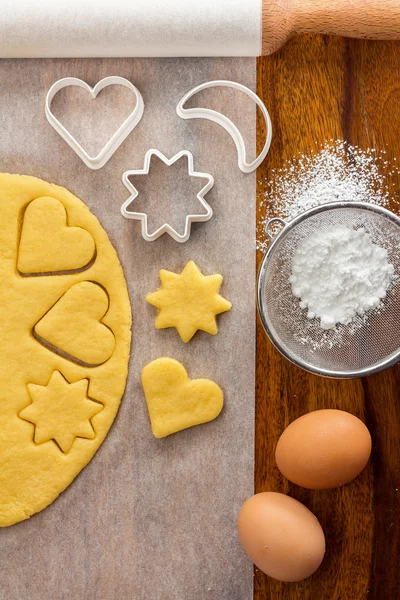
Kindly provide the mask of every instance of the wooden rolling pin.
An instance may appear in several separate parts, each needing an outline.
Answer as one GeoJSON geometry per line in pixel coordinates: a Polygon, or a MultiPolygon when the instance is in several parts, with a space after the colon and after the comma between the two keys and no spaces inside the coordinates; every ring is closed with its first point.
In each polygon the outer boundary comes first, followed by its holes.
{"type": "Polygon", "coordinates": [[[327,34],[359,38],[388,40],[400,39],[400,0],[263,0],[262,15],[262,55],[270,54],[282,46],[288,39],[297,34],[304,33],[327,34]]]}
{"type": "Polygon", "coordinates": [[[304,32],[333,34],[355,37],[382,39],[400,39],[400,0],[114,0],[110,2],[95,0],[75,0],[28,2],[24,0],[1,0],[0,21],[0,58],[35,57],[94,57],[253,56],[272,53],[295,34],[304,32]]]}

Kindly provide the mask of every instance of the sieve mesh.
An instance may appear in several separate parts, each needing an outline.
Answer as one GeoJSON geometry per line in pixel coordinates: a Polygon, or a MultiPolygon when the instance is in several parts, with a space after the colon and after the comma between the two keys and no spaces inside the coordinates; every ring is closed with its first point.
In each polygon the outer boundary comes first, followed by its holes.
{"type": "Polygon", "coordinates": [[[260,315],[264,326],[272,341],[289,360],[310,371],[333,377],[352,377],[370,374],[400,360],[400,219],[381,207],[358,203],[330,203],[309,211],[288,223],[270,247],[260,268],[258,296],[260,315]],[[321,330],[318,319],[309,320],[306,315],[307,311],[300,308],[298,299],[293,296],[289,280],[292,258],[300,242],[307,236],[336,225],[346,226],[354,229],[365,228],[374,243],[388,250],[388,258],[395,268],[394,280],[381,306],[361,317],[357,316],[350,325],[338,325],[332,330],[321,330]]]}

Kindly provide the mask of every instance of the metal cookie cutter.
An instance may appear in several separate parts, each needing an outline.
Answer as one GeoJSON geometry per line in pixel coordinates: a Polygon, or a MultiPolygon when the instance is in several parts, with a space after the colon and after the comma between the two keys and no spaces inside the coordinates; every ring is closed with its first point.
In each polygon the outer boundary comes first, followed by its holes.
{"type": "Polygon", "coordinates": [[[72,77],[63,78],[53,84],[47,94],[45,102],[45,111],[47,119],[50,124],[90,169],[95,170],[102,168],[109,160],[126,138],[140,121],[144,111],[144,102],[142,96],[137,88],[129,81],[123,77],[115,76],[110,76],[101,80],[92,88],[87,83],[80,79],[72,77]],[[66,87],[73,86],[81,87],[88,91],[93,99],[105,88],[112,85],[121,85],[131,90],[136,98],[136,104],[134,109],[106,144],[97,156],[93,157],[88,154],[73,136],[54,115],[51,109],[52,102],[56,94],[62,89],[66,87]]]}
{"type": "Polygon", "coordinates": [[[212,218],[213,213],[212,209],[204,199],[205,194],[214,186],[214,179],[209,173],[198,172],[194,171],[194,162],[192,153],[188,151],[181,151],[170,159],[156,149],[151,149],[146,152],[144,163],[144,168],[140,170],[131,170],[124,172],[122,180],[131,195],[124,203],[121,208],[122,215],[127,218],[141,221],[141,229],[142,237],[147,241],[153,241],[160,237],[162,234],[167,233],[176,241],[181,243],[185,242],[189,239],[191,231],[191,224],[194,222],[205,222],[212,218]],[[199,201],[206,212],[202,214],[192,214],[186,216],[184,235],[179,234],[171,225],[165,223],[154,232],[150,234],[148,230],[148,223],[147,214],[128,210],[128,208],[138,195],[138,191],[133,185],[129,179],[130,176],[137,175],[148,175],[152,156],[156,156],[168,166],[170,166],[186,155],[188,162],[188,174],[192,177],[207,179],[207,183],[196,196],[199,201]]]}
{"type": "Polygon", "coordinates": [[[245,86],[236,82],[225,80],[217,80],[204,83],[194,88],[183,97],[178,104],[176,110],[178,116],[185,120],[198,118],[210,120],[222,126],[230,135],[235,143],[238,154],[238,165],[241,171],[245,173],[251,173],[261,164],[267,155],[272,141],[272,125],[269,113],[261,99],[251,90],[245,86]],[[186,102],[199,92],[214,87],[224,87],[233,88],[243,92],[253,100],[261,110],[266,123],[267,135],[263,149],[258,157],[251,163],[246,162],[246,150],[244,141],[239,129],[235,126],[233,122],[224,115],[211,109],[201,108],[184,108],[186,102]]]}

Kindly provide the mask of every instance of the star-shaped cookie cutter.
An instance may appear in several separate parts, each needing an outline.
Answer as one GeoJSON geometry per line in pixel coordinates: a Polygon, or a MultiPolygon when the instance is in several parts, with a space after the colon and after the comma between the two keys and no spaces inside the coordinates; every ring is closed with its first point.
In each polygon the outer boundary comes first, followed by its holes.
{"type": "Polygon", "coordinates": [[[124,184],[131,195],[124,203],[121,208],[121,213],[125,218],[137,220],[141,221],[141,229],[142,237],[147,241],[154,241],[166,232],[177,242],[184,243],[189,239],[191,231],[191,224],[194,222],[205,222],[211,219],[213,213],[212,209],[204,199],[205,194],[214,186],[214,179],[209,173],[197,172],[194,169],[194,159],[191,152],[184,150],[169,159],[159,151],[155,149],[149,149],[145,156],[143,169],[139,170],[129,170],[124,173],[122,179],[124,184]],[[186,155],[188,163],[188,176],[206,179],[207,183],[196,196],[199,201],[206,212],[202,214],[191,214],[186,216],[185,227],[184,233],[181,235],[169,224],[165,223],[154,232],[150,234],[148,230],[148,221],[146,213],[131,211],[128,208],[138,195],[138,190],[134,187],[129,178],[135,175],[148,175],[150,170],[151,158],[156,155],[165,165],[170,166],[186,155]]]}

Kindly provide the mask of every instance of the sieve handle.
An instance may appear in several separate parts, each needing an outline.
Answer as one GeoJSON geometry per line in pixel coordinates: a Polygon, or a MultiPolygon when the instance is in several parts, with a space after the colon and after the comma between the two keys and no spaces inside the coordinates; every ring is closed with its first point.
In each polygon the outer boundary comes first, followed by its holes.
{"type": "MultiPolygon", "coordinates": [[[[269,231],[272,224],[275,223],[279,223],[285,227],[286,223],[284,219],[277,217],[270,219],[266,224],[264,228],[265,233],[268,238],[270,242],[272,242],[275,236],[269,231]]],[[[279,231],[278,235],[281,233],[279,231]]]]}

